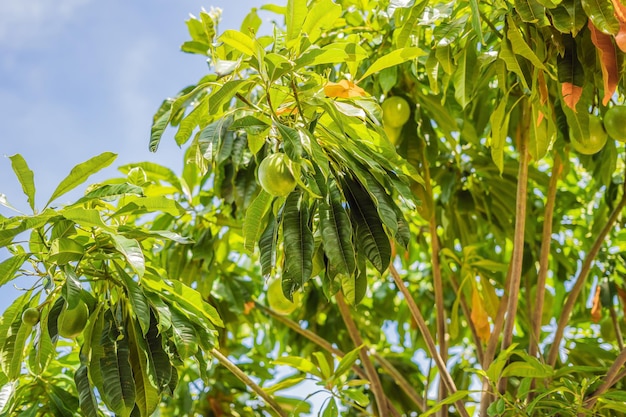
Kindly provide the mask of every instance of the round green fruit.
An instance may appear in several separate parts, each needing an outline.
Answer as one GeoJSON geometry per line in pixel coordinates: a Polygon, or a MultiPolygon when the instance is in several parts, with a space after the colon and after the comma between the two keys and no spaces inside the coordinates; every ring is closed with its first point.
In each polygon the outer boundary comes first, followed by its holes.
{"type": "Polygon", "coordinates": [[[293,302],[292,302],[284,296],[282,288],[282,283],[280,279],[274,279],[270,284],[267,291],[267,300],[270,308],[276,312],[283,315],[287,315],[292,313],[300,303],[301,299],[301,292],[294,292],[293,297],[293,302]]]}
{"type": "Polygon", "coordinates": [[[626,142],[626,106],[614,106],[605,113],[604,118],[604,126],[609,136],[614,139],[622,142],[626,142]]]}
{"type": "Polygon", "coordinates": [[[571,134],[571,141],[572,145],[577,152],[587,155],[592,155],[600,151],[605,145],[608,139],[608,136],[599,117],[591,115],[589,118],[589,136],[580,141],[571,134]]]}
{"type": "Polygon", "coordinates": [[[272,196],[285,196],[294,190],[296,186],[296,181],[291,172],[288,159],[286,155],[282,153],[277,153],[269,156],[264,159],[259,166],[258,173],[258,177],[261,187],[272,196]]]}
{"type": "Polygon", "coordinates": [[[40,318],[40,313],[38,309],[36,308],[30,307],[32,308],[27,308],[23,313],[21,318],[24,325],[34,326],[39,322],[40,318]]]}
{"type": "Polygon", "coordinates": [[[382,104],[383,118],[383,125],[394,128],[401,128],[409,119],[411,111],[409,103],[404,98],[397,96],[388,97],[382,104]]]}
{"type": "Polygon", "coordinates": [[[72,339],[77,337],[84,329],[89,317],[89,312],[85,303],[81,302],[72,309],[67,309],[67,306],[64,307],[59,316],[57,321],[58,327],[58,334],[65,338],[72,339]]]}

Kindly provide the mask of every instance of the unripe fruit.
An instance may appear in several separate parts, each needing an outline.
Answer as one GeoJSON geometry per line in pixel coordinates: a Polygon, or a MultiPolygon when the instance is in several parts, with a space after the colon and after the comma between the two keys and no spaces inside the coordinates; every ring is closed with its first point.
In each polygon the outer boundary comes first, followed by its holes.
{"type": "Polygon", "coordinates": [[[383,122],[386,127],[399,128],[406,124],[410,116],[411,111],[409,103],[404,98],[397,96],[393,96],[388,98],[382,103],[381,107],[383,111],[383,122]]]}
{"type": "Polygon", "coordinates": [[[71,339],[76,338],[83,330],[89,317],[89,312],[86,304],[81,301],[77,306],[72,309],[67,309],[67,306],[64,307],[58,318],[58,332],[60,336],[71,339]]]}
{"type": "Polygon", "coordinates": [[[575,136],[571,135],[571,141],[572,145],[577,152],[587,155],[592,155],[600,151],[606,144],[608,136],[599,117],[592,115],[589,118],[589,136],[579,141],[575,136]]]}
{"type": "Polygon", "coordinates": [[[34,326],[39,322],[40,318],[40,313],[38,309],[36,308],[30,307],[32,308],[27,308],[23,313],[21,318],[23,323],[30,326],[34,326]]]}
{"type": "Polygon", "coordinates": [[[262,188],[272,196],[285,196],[293,191],[296,186],[296,181],[291,172],[289,166],[289,162],[287,156],[282,153],[277,153],[269,156],[264,159],[259,166],[258,173],[259,182],[262,188]]]}
{"type": "Polygon", "coordinates": [[[293,303],[286,298],[283,293],[281,279],[274,279],[270,284],[267,291],[267,300],[271,309],[280,314],[285,315],[291,314],[296,308],[300,302],[301,298],[301,292],[294,292],[293,297],[293,303]]]}
{"type": "Polygon", "coordinates": [[[614,106],[605,113],[604,118],[604,126],[609,136],[614,139],[622,142],[626,142],[626,106],[614,106]]]}

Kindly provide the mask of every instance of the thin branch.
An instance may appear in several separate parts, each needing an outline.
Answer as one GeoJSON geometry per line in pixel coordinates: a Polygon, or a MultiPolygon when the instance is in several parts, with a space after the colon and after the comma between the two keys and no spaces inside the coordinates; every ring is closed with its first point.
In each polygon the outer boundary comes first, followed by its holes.
{"type": "MultiPolygon", "coordinates": [[[[429,212],[428,226],[431,239],[431,265],[435,298],[436,318],[436,326],[437,340],[439,347],[439,352],[444,362],[448,361],[447,360],[446,325],[443,284],[439,255],[440,249],[440,245],[437,232],[437,222],[435,209],[431,209],[429,212]]],[[[422,159],[426,197],[430,200],[427,202],[431,207],[434,200],[429,164],[428,159],[425,154],[424,146],[422,146],[422,159]]],[[[439,401],[444,400],[447,396],[445,385],[440,384],[439,389],[439,401]]],[[[447,408],[443,407],[438,415],[444,417],[447,415],[447,408]]]]}
{"type": "Polygon", "coordinates": [[[615,332],[619,350],[624,350],[625,346],[624,345],[624,341],[620,326],[617,315],[615,309],[613,305],[612,304],[609,308],[612,324],[615,332]]]}
{"type": "Polygon", "coordinates": [[[604,243],[606,237],[612,228],[626,205],[626,193],[623,193],[621,198],[602,230],[597,235],[593,245],[585,258],[578,276],[574,285],[570,291],[560,316],[552,345],[549,351],[548,360],[548,364],[554,367],[557,361],[560,343],[563,337],[564,332],[577,299],[584,286],[587,277],[591,269],[593,261],[604,243]]]}
{"type": "MultiPolygon", "coordinates": [[[[623,349],[617,357],[612,366],[610,367],[601,384],[591,396],[586,400],[584,404],[585,408],[589,409],[593,408],[599,397],[607,391],[618,379],[616,378],[620,370],[626,362],[626,349],[623,349]]],[[[578,415],[580,416],[587,415],[582,413],[578,415]]]]}
{"type": "Polygon", "coordinates": [[[391,375],[395,382],[404,392],[417,406],[421,412],[425,412],[425,400],[415,391],[411,385],[397,369],[386,359],[379,354],[374,351],[373,355],[375,359],[386,372],[391,375]]]}
{"type": "MultiPolygon", "coordinates": [[[[513,252],[511,262],[511,273],[510,284],[508,290],[509,295],[508,300],[501,347],[502,351],[506,349],[511,345],[518,304],[521,279],[524,245],[524,232],[525,228],[527,195],[529,158],[528,151],[529,129],[526,129],[530,119],[529,107],[527,101],[523,107],[522,124],[518,125],[519,149],[519,162],[514,235],[513,244],[513,252]]],[[[507,378],[502,378],[499,382],[498,387],[501,393],[506,390],[507,378]]]]}
{"type": "MultiPolygon", "coordinates": [[[[471,319],[469,319],[471,316],[471,312],[467,304],[465,297],[460,296],[459,301],[465,317],[468,318],[467,323],[471,331],[475,346],[476,351],[476,355],[478,362],[482,364],[484,359],[484,355],[482,343],[480,339],[476,330],[476,327],[471,319]]],[[[454,276],[455,275],[450,275],[449,279],[456,294],[459,294],[459,285],[454,276]]]]}
{"type": "Polygon", "coordinates": [[[360,358],[370,383],[370,387],[376,401],[378,412],[380,417],[386,417],[389,415],[387,405],[387,399],[383,391],[379,377],[368,354],[367,348],[363,346],[364,344],[357,327],[353,319],[349,308],[344,299],[340,290],[335,297],[340,313],[350,336],[355,346],[361,346],[359,353],[360,358]]]}
{"type": "Polygon", "coordinates": [[[288,417],[288,415],[274,399],[270,396],[258,385],[240,369],[217,349],[213,348],[210,352],[213,356],[242,382],[246,385],[260,397],[281,417],[288,417]]]}
{"type": "MultiPolygon", "coordinates": [[[[412,316],[415,320],[420,331],[423,337],[430,355],[434,360],[439,371],[441,383],[445,385],[449,393],[453,394],[457,392],[456,386],[447,368],[445,363],[437,350],[434,339],[430,333],[427,325],[416,303],[393,264],[390,263],[389,270],[398,288],[405,298],[407,305],[412,316]]],[[[460,415],[464,417],[470,417],[462,400],[456,400],[455,405],[460,415]]]]}
{"type": "Polygon", "coordinates": [[[540,263],[536,286],[536,296],[532,318],[531,341],[529,352],[530,356],[535,357],[539,351],[539,343],[545,295],[545,288],[549,267],[549,258],[552,238],[553,218],[557,189],[558,180],[563,168],[559,152],[555,153],[551,176],[548,188],[544,213],[543,227],[539,262],[540,263]]]}

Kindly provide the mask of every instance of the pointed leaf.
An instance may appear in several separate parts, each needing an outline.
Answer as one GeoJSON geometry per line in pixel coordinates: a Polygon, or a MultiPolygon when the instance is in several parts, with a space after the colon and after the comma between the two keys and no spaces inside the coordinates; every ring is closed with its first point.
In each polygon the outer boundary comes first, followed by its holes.
{"type": "Polygon", "coordinates": [[[241,52],[246,55],[250,56],[254,55],[255,51],[255,41],[249,36],[239,31],[230,29],[225,31],[220,35],[219,40],[224,43],[236,50],[241,52]]]}
{"type": "Polygon", "coordinates": [[[308,12],[306,0],[288,0],[285,16],[286,30],[286,39],[288,42],[297,38],[300,34],[308,12]]]}
{"type": "Polygon", "coordinates": [[[150,381],[150,375],[154,376],[156,372],[155,368],[155,364],[148,355],[148,350],[140,328],[139,330],[136,322],[131,322],[127,327],[129,340],[130,362],[132,367],[136,396],[136,406],[141,416],[151,416],[155,411],[161,400],[160,389],[150,381]]]}
{"type": "Polygon", "coordinates": [[[347,371],[351,369],[354,364],[359,357],[359,353],[363,347],[359,346],[349,352],[341,359],[334,372],[333,377],[336,380],[346,373],[347,371]]]}
{"type": "Polygon", "coordinates": [[[293,292],[298,289],[303,287],[304,283],[311,277],[314,246],[314,240],[313,235],[309,227],[309,217],[308,208],[301,193],[297,192],[293,192],[287,196],[283,211],[283,236],[285,256],[285,262],[282,279],[282,285],[284,296],[293,302],[293,292]]]}
{"type": "Polygon", "coordinates": [[[0,262],[0,286],[1,286],[12,280],[18,277],[14,276],[19,269],[29,257],[29,254],[18,254],[3,260],[5,261],[0,262]]]}
{"type": "Polygon", "coordinates": [[[150,324],[150,308],[147,299],[139,285],[133,280],[131,276],[127,274],[123,267],[119,266],[117,262],[113,262],[126,290],[127,294],[131,306],[133,314],[140,326],[143,337],[148,332],[150,324]]]}
{"type": "Polygon", "coordinates": [[[548,26],[549,22],[545,13],[545,8],[540,3],[535,0],[514,0],[515,8],[519,16],[521,17],[523,21],[536,24],[541,27],[542,26],[548,26]]]}
{"type": "Polygon", "coordinates": [[[610,35],[616,35],[620,29],[620,25],[618,20],[615,15],[615,11],[611,1],[599,0],[581,0],[583,9],[592,22],[595,27],[604,33],[610,35]]]}
{"type": "Polygon", "coordinates": [[[302,33],[307,34],[310,42],[313,43],[320,37],[323,28],[330,28],[341,15],[342,9],[340,5],[335,3],[331,0],[321,0],[313,4],[315,5],[306,13],[306,17],[302,25],[302,33]]]}
{"type": "Polygon", "coordinates": [[[278,227],[276,219],[271,213],[266,227],[259,239],[260,259],[262,276],[269,277],[276,266],[276,251],[278,227]]]}
{"type": "Polygon", "coordinates": [[[604,90],[604,96],[602,102],[604,106],[606,106],[616,90],[620,75],[619,73],[617,52],[613,43],[611,36],[604,34],[596,28],[590,20],[588,26],[590,30],[592,42],[597,48],[602,71],[604,90]]]}
{"type": "Polygon", "coordinates": [[[285,152],[289,158],[293,161],[299,161],[301,157],[302,151],[302,141],[299,130],[287,126],[280,123],[276,123],[276,126],[281,135],[283,139],[285,152]]]}
{"type": "Polygon", "coordinates": [[[88,377],[88,369],[85,365],[81,365],[75,373],[74,378],[79,397],[79,403],[82,415],[88,417],[98,417],[98,405],[88,377]]]}
{"type": "Polygon", "coordinates": [[[330,262],[337,271],[348,275],[352,275],[356,268],[355,250],[352,241],[352,227],[347,213],[342,204],[342,199],[339,190],[334,182],[329,185],[328,199],[320,202],[319,212],[320,222],[320,228],[322,236],[324,251],[330,262]]]}
{"type": "Polygon", "coordinates": [[[86,194],[75,203],[76,205],[96,199],[105,199],[119,197],[126,195],[132,195],[143,196],[143,189],[139,186],[127,183],[123,183],[121,184],[107,184],[99,186],[86,194]]]}
{"type": "Polygon", "coordinates": [[[121,235],[110,233],[110,236],[114,245],[118,252],[124,256],[129,264],[141,278],[145,272],[145,260],[142,248],[140,244],[137,240],[127,238],[121,235]]]}
{"type": "Polygon", "coordinates": [[[263,220],[270,207],[273,200],[272,196],[263,190],[261,191],[247,209],[243,225],[244,248],[252,253],[254,251],[254,247],[262,231],[263,220]]]}
{"type": "Polygon", "coordinates": [[[404,63],[418,57],[425,55],[425,52],[419,48],[415,47],[407,47],[403,48],[397,49],[377,59],[366,71],[361,77],[360,81],[371,75],[384,69],[404,63]]]}
{"type": "Polygon", "coordinates": [[[91,175],[107,167],[114,161],[117,156],[116,154],[109,152],[105,152],[86,161],[75,166],[67,177],[61,181],[46,204],[46,207],[54,200],[75,188],[86,181],[91,175]]]}
{"type": "Polygon", "coordinates": [[[23,157],[19,153],[9,157],[11,159],[12,167],[22,187],[23,192],[27,197],[29,205],[34,212],[35,208],[35,194],[34,175],[23,157]]]}
{"type": "Polygon", "coordinates": [[[564,0],[555,8],[548,11],[552,17],[553,26],[562,33],[568,33],[575,37],[585,25],[587,22],[587,17],[583,10],[581,2],[577,0],[564,0]]]}
{"type": "Polygon", "coordinates": [[[507,33],[507,38],[510,40],[512,49],[515,54],[522,56],[527,59],[537,68],[545,71],[547,69],[544,65],[526,42],[524,37],[515,23],[514,19],[509,15],[507,15],[507,24],[508,28],[507,33]]]}

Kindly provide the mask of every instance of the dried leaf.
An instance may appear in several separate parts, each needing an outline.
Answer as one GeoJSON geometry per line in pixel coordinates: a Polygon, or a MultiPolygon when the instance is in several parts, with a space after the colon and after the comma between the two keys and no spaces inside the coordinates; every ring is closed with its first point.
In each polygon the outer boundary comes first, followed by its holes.
{"type": "Polygon", "coordinates": [[[254,301],[249,301],[244,303],[244,315],[248,315],[254,309],[255,305],[254,301]]]}
{"type": "Polygon", "coordinates": [[[476,329],[476,331],[479,337],[483,342],[487,342],[489,340],[491,333],[490,326],[487,313],[484,307],[483,302],[480,296],[479,292],[475,286],[472,292],[472,304],[471,319],[476,329]]]}
{"type": "Polygon", "coordinates": [[[626,23],[624,22],[620,22],[620,28],[619,32],[615,35],[615,40],[617,45],[622,52],[626,52],[626,23]]]}
{"type": "Polygon", "coordinates": [[[297,115],[299,112],[298,107],[294,105],[287,105],[276,110],[276,115],[279,116],[285,115],[288,116],[297,115]]]}
{"type": "Polygon", "coordinates": [[[564,82],[566,83],[562,83],[562,93],[563,99],[565,103],[572,111],[576,113],[576,105],[580,99],[583,91],[583,88],[568,82],[564,82]]]}
{"type": "Polygon", "coordinates": [[[600,60],[604,85],[604,90],[603,105],[606,106],[615,92],[619,79],[619,73],[616,52],[611,36],[603,33],[596,28],[590,20],[588,26],[591,32],[591,38],[593,43],[597,48],[600,60]]]}
{"type": "Polygon", "coordinates": [[[593,303],[591,310],[591,318],[594,323],[598,323],[602,318],[601,289],[601,285],[596,285],[596,291],[594,296],[593,303]]]}
{"type": "Polygon", "coordinates": [[[626,6],[621,3],[620,0],[612,0],[612,1],[614,8],[614,13],[618,20],[623,23],[626,23],[626,6]]]}
{"type": "Polygon", "coordinates": [[[345,98],[360,97],[368,95],[364,90],[352,82],[348,80],[343,80],[338,83],[328,82],[324,87],[324,92],[327,97],[332,98],[338,97],[341,98],[345,98]]]}

